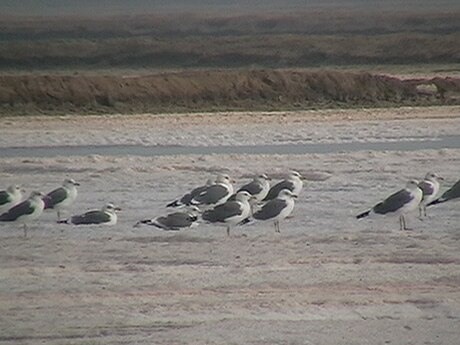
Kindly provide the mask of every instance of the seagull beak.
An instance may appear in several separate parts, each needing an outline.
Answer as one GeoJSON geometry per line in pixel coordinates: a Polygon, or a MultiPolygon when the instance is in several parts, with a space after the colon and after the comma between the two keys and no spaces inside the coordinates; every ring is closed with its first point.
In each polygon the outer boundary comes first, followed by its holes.
{"type": "Polygon", "coordinates": [[[76,186],[80,186],[80,183],[76,182],[73,184],[76,186]]]}
{"type": "Polygon", "coordinates": [[[298,196],[294,194],[291,196],[296,199],[298,198],[298,196]]]}
{"type": "Polygon", "coordinates": [[[123,210],[119,207],[115,207],[114,210],[117,211],[121,211],[123,210]]]}
{"type": "Polygon", "coordinates": [[[444,181],[445,179],[441,176],[437,176],[438,180],[444,181]]]}

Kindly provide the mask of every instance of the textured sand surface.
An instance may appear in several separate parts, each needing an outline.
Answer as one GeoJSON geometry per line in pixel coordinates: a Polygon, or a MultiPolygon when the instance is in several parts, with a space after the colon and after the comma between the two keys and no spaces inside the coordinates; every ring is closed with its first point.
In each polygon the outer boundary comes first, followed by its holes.
{"type": "MultiPolygon", "coordinates": [[[[400,188],[411,178],[421,178],[430,169],[446,177],[444,189],[459,179],[460,149],[425,150],[422,146],[419,151],[373,152],[291,155],[199,155],[160,157],[104,157],[98,156],[0,159],[0,187],[19,182],[28,190],[50,191],[68,175],[81,183],[77,200],[69,213],[78,213],[111,201],[123,208],[118,224],[112,227],[73,227],[55,223],[56,213],[46,212],[32,227],[26,240],[17,226],[0,224],[0,344],[389,344],[457,344],[460,315],[460,241],[459,202],[428,208],[429,217],[421,222],[414,214],[408,218],[412,231],[399,231],[398,220],[392,217],[356,220],[354,216],[400,188]],[[150,227],[132,228],[136,220],[169,212],[164,205],[218,172],[227,172],[241,185],[255,173],[266,172],[276,180],[290,169],[296,169],[308,178],[292,217],[281,224],[281,234],[275,234],[272,223],[259,223],[237,228],[228,239],[224,227],[203,224],[193,229],[180,232],[164,232],[150,227]]],[[[290,133],[297,131],[298,140],[307,142],[310,131],[317,133],[312,142],[357,140],[370,141],[459,133],[458,109],[435,109],[429,117],[424,109],[365,111],[368,116],[352,122],[331,113],[335,120],[319,122],[322,112],[312,114],[316,121],[305,121],[297,113],[284,122],[279,115],[257,116],[259,122],[252,124],[244,114],[240,121],[228,116],[228,127],[210,115],[190,115],[191,120],[182,125],[183,116],[177,116],[177,127],[163,118],[153,126],[151,116],[131,117],[129,122],[117,117],[91,118],[91,130],[105,134],[104,141],[83,131],[84,125],[75,118],[32,118],[27,121],[1,119],[0,140],[2,147],[21,145],[23,135],[35,135],[40,145],[79,144],[79,140],[98,144],[130,138],[136,143],[148,131],[148,142],[169,138],[192,137],[208,128],[216,128],[228,137],[228,144],[238,140],[247,143],[281,142],[293,140],[290,133]],[[375,121],[382,113],[394,114],[399,111],[411,120],[394,119],[375,121]],[[64,131],[70,135],[59,139],[64,131]]],[[[216,142],[203,134],[201,146],[216,142]]],[[[181,139],[172,139],[169,144],[181,144],[181,139]]],[[[25,145],[34,145],[29,137],[25,145]]]]}

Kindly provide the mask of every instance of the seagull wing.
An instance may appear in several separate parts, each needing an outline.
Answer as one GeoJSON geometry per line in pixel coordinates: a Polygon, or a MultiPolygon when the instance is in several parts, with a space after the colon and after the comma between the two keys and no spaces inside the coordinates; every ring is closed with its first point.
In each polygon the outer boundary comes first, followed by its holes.
{"type": "Polygon", "coordinates": [[[279,199],[273,199],[266,203],[260,210],[255,213],[254,213],[253,217],[258,220],[267,220],[275,217],[287,206],[287,202],[285,200],[279,199]]]}
{"type": "Polygon", "coordinates": [[[394,212],[396,211],[412,200],[414,197],[411,192],[410,192],[405,189],[403,189],[393,194],[383,201],[379,203],[373,207],[373,211],[378,214],[384,214],[394,212]]]}
{"type": "Polygon", "coordinates": [[[98,210],[93,210],[95,211],[89,211],[84,214],[71,217],[71,223],[77,225],[99,224],[105,223],[110,221],[111,219],[110,215],[102,211],[98,210]]]}
{"type": "Polygon", "coordinates": [[[56,189],[47,194],[47,198],[44,199],[45,205],[45,209],[51,209],[55,207],[55,206],[63,201],[67,198],[68,194],[66,189],[62,187],[60,187],[56,189]]]}
{"type": "Polygon", "coordinates": [[[211,222],[225,222],[229,218],[236,216],[242,215],[243,210],[240,203],[235,201],[231,201],[217,206],[211,210],[205,211],[202,216],[203,220],[211,222]]]}
{"type": "Polygon", "coordinates": [[[29,200],[26,200],[13,207],[6,212],[1,215],[0,216],[0,221],[14,221],[18,219],[21,216],[33,213],[35,209],[32,206],[29,200]]]}
{"type": "Polygon", "coordinates": [[[0,206],[6,204],[11,201],[11,199],[10,194],[6,191],[0,191],[0,206]]]}
{"type": "Polygon", "coordinates": [[[286,189],[293,191],[294,189],[294,185],[291,181],[285,180],[284,180],[280,182],[271,187],[267,195],[264,199],[264,201],[271,200],[277,197],[281,190],[286,189]]]}

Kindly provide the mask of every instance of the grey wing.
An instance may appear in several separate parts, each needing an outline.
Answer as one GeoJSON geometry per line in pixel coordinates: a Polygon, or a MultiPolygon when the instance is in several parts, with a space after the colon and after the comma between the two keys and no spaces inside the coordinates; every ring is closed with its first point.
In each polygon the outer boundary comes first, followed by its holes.
{"type": "Polygon", "coordinates": [[[418,186],[422,191],[423,192],[423,196],[428,196],[433,194],[434,192],[433,184],[429,182],[425,181],[423,181],[419,183],[418,186]]]}
{"type": "Polygon", "coordinates": [[[208,188],[210,186],[201,186],[194,189],[189,193],[184,195],[180,200],[181,203],[185,205],[190,205],[191,202],[193,198],[197,196],[208,188]]]}
{"type": "Polygon", "coordinates": [[[68,195],[66,189],[62,187],[61,187],[54,190],[47,194],[47,198],[44,199],[45,205],[45,209],[49,209],[52,208],[66,199],[68,195]]]}
{"type": "Polygon", "coordinates": [[[412,200],[414,197],[408,190],[403,189],[395,193],[390,196],[382,202],[378,204],[373,207],[373,211],[378,214],[384,214],[397,211],[399,209],[412,200]]]}
{"type": "Polygon", "coordinates": [[[216,203],[223,198],[228,195],[228,190],[225,186],[221,185],[213,185],[208,187],[202,192],[202,193],[193,198],[192,203],[201,204],[212,204],[216,203]]]}
{"type": "Polygon", "coordinates": [[[281,190],[285,189],[289,189],[291,191],[295,190],[294,189],[294,185],[291,181],[284,180],[280,182],[271,187],[267,195],[264,200],[264,201],[271,200],[277,197],[281,190]]]}
{"type": "Polygon", "coordinates": [[[255,195],[261,192],[262,190],[262,186],[257,181],[253,181],[241,187],[237,192],[237,193],[241,191],[247,191],[249,194],[254,195],[255,195]]]}
{"type": "Polygon", "coordinates": [[[0,191],[0,206],[9,203],[11,199],[9,193],[6,191],[0,191]]]}
{"type": "Polygon", "coordinates": [[[281,199],[273,199],[265,204],[262,208],[253,215],[254,218],[260,220],[265,220],[273,218],[277,216],[287,205],[286,201],[281,199]]]}
{"type": "Polygon", "coordinates": [[[240,203],[232,201],[221,205],[216,206],[214,209],[210,210],[204,212],[202,216],[203,220],[214,222],[223,222],[227,219],[236,216],[241,215],[243,210],[242,209],[240,203]]]}
{"type": "Polygon", "coordinates": [[[443,194],[440,199],[443,200],[447,201],[448,200],[458,198],[460,197],[460,180],[459,180],[448,190],[445,192],[443,194]]]}
{"type": "Polygon", "coordinates": [[[14,221],[19,218],[19,217],[27,214],[31,214],[34,212],[34,208],[32,207],[30,201],[26,200],[8,210],[8,211],[0,215],[0,221],[14,221]]]}
{"type": "Polygon", "coordinates": [[[92,211],[89,211],[84,214],[71,217],[71,223],[77,225],[99,224],[105,223],[110,221],[111,219],[109,215],[102,211],[96,210],[92,211]]]}
{"type": "Polygon", "coordinates": [[[168,215],[164,217],[159,217],[156,222],[162,225],[164,229],[168,229],[175,230],[186,227],[190,227],[193,223],[193,222],[197,220],[196,216],[191,215],[187,213],[180,212],[174,213],[168,215]]]}

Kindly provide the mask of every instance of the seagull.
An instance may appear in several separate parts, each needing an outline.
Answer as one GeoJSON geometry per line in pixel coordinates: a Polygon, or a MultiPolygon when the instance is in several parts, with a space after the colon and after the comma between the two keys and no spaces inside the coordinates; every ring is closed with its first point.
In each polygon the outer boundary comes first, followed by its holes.
{"type": "Polygon", "coordinates": [[[170,203],[165,206],[167,207],[181,207],[190,205],[191,201],[193,198],[201,193],[216,182],[215,181],[214,179],[208,179],[205,185],[197,187],[190,192],[186,194],[179,199],[177,199],[170,203]]]}
{"type": "Polygon", "coordinates": [[[161,216],[151,219],[142,220],[136,223],[133,227],[137,227],[143,224],[155,226],[164,230],[180,230],[184,228],[189,228],[195,226],[198,219],[197,215],[192,211],[187,212],[177,212],[171,213],[165,216],[161,216]]]}
{"type": "Polygon", "coordinates": [[[254,203],[258,203],[262,201],[267,195],[270,188],[269,180],[271,180],[266,174],[262,174],[257,176],[250,182],[244,185],[238,189],[236,193],[231,196],[231,199],[234,200],[238,192],[242,191],[246,191],[254,197],[251,199],[254,203]]]}
{"type": "Polygon", "coordinates": [[[384,215],[389,214],[399,214],[400,230],[411,230],[406,227],[405,214],[416,209],[419,205],[423,197],[423,193],[419,186],[418,180],[410,180],[406,185],[406,187],[388,197],[383,201],[377,204],[371,209],[356,216],[359,219],[367,216],[372,213],[384,215]]]}
{"type": "Polygon", "coordinates": [[[13,186],[9,186],[6,190],[0,191],[0,214],[19,203],[20,202],[22,198],[22,193],[25,191],[18,185],[11,185],[13,186]]]}
{"type": "Polygon", "coordinates": [[[440,181],[444,180],[442,177],[432,172],[426,173],[426,175],[424,180],[419,183],[418,187],[422,190],[423,194],[422,200],[419,207],[420,217],[422,217],[422,212],[426,218],[426,209],[427,205],[437,198],[440,188],[440,181]]]}
{"type": "Polygon", "coordinates": [[[219,205],[225,203],[230,197],[233,193],[232,181],[229,176],[224,174],[217,177],[215,184],[210,185],[200,193],[191,199],[190,204],[192,205],[205,207],[210,207],[219,205]]]}
{"type": "Polygon", "coordinates": [[[263,200],[266,201],[271,200],[277,197],[281,191],[281,190],[286,189],[290,190],[294,195],[298,196],[303,186],[303,178],[299,172],[295,171],[291,171],[286,179],[279,182],[271,187],[267,195],[263,200]]]}
{"type": "Polygon", "coordinates": [[[443,203],[447,201],[460,198],[460,180],[458,180],[451,188],[443,193],[441,197],[436,200],[435,200],[430,203],[426,205],[428,206],[443,203]]]}
{"type": "Polygon", "coordinates": [[[107,203],[101,210],[92,210],[80,215],[76,215],[69,218],[65,220],[58,221],[58,223],[72,224],[77,225],[115,225],[117,222],[117,216],[116,212],[121,210],[121,208],[115,206],[111,203],[107,203]]]}
{"type": "Polygon", "coordinates": [[[226,202],[222,204],[215,206],[213,209],[205,211],[202,215],[202,219],[208,222],[213,223],[223,223],[227,224],[227,234],[229,237],[230,233],[231,227],[239,223],[250,215],[250,209],[249,201],[252,196],[246,191],[242,191],[237,193],[235,200],[226,202]]]}
{"type": "Polygon", "coordinates": [[[14,222],[18,223],[23,224],[24,228],[24,237],[27,237],[27,223],[39,217],[42,213],[44,209],[45,204],[44,203],[43,198],[47,198],[43,193],[36,191],[31,193],[28,199],[16,205],[11,208],[6,212],[0,215],[0,221],[5,222],[14,222]]]}
{"type": "Polygon", "coordinates": [[[45,209],[55,209],[57,212],[58,220],[60,220],[60,212],[61,210],[69,207],[75,200],[77,196],[77,190],[76,186],[81,185],[72,179],[65,179],[62,186],[54,190],[47,194],[47,199],[45,202],[45,209]]]}
{"type": "Polygon", "coordinates": [[[279,221],[289,216],[292,212],[294,208],[294,198],[298,197],[291,190],[287,189],[283,189],[279,192],[278,196],[264,204],[261,209],[254,213],[253,217],[257,220],[274,220],[275,232],[280,232],[279,221]]]}

